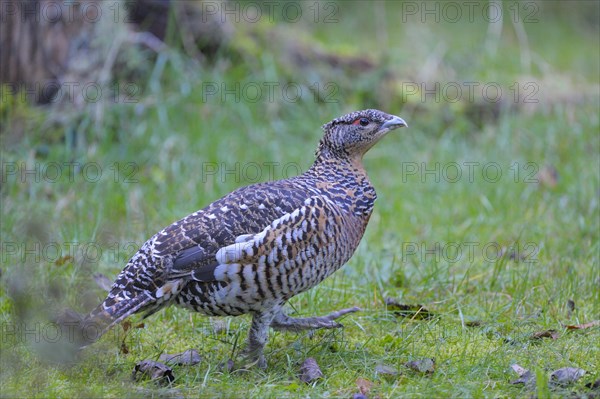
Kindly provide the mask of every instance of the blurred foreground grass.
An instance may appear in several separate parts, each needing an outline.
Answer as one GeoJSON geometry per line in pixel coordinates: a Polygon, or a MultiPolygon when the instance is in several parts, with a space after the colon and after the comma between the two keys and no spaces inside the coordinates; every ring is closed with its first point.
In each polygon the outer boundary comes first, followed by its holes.
{"type": "Polygon", "coordinates": [[[1,375],[0,384],[2,397],[126,397],[173,396],[230,397],[353,397],[358,377],[374,382],[368,397],[512,397],[546,393],[540,388],[509,384],[516,377],[508,367],[515,362],[542,375],[561,367],[579,367],[588,373],[572,387],[555,390],[551,395],[586,394],[585,383],[598,379],[600,329],[568,331],[562,326],[600,319],[599,234],[599,107],[598,6],[580,2],[572,14],[556,3],[514,3],[538,5],[537,23],[522,23],[527,42],[517,36],[518,26],[507,17],[497,38],[485,20],[435,23],[404,15],[400,3],[354,3],[338,3],[339,23],[264,23],[242,27],[232,44],[237,55],[224,54],[214,63],[195,63],[176,51],[153,57],[145,87],[134,103],[103,103],[102,118],[96,118],[99,105],[91,104],[68,125],[50,123],[56,110],[30,107],[15,98],[3,98],[2,193],[1,375]],[[47,316],[67,306],[83,312],[95,306],[104,296],[91,277],[96,271],[113,278],[138,246],[162,227],[244,184],[292,175],[307,169],[321,134],[318,126],[348,111],[374,106],[406,118],[411,128],[394,133],[368,154],[365,164],[380,197],[363,242],[349,264],[322,285],[290,301],[299,315],[324,314],[341,307],[360,306],[364,311],[344,318],[345,330],[293,335],[273,332],[267,348],[268,370],[240,374],[224,372],[217,366],[236,354],[250,324],[247,317],[224,319],[225,328],[214,328],[214,321],[173,307],[146,320],[144,329],[130,329],[124,337],[121,327],[81,354],[76,366],[52,362],[67,355],[51,344],[56,334],[47,316]],[[378,60],[378,67],[356,77],[310,64],[298,70],[304,75],[291,76],[281,38],[287,35],[321,50],[378,60]],[[196,347],[205,359],[199,366],[174,368],[176,379],[170,388],[158,388],[153,382],[133,383],[129,377],[137,361],[196,347]],[[295,83],[304,91],[295,102],[278,90],[273,101],[206,95],[208,86],[270,82],[295,83]],[[449,101],[451,94],[425,94],[436,82],[450,90],[455,83],[466,92],[465,82],[501,85],[504,94],[497,103],[478,90],[474,100],[449,101]],[[383,305],[387,296],[408,304],[423,304],[435,317],[427,321],[398,318],[383,305]],[[326,376],[310,386],[297,380],[298,367],[307,356],[315,357],[326,376]],[[435,373],[424,376],[403,368],[405,362],[425,357],[435,357],[435,373]],[[557,329],[558,339],[531,340],[533,332],[557,329]],[[402,370],[399,376],[386,376],[376,372],[378,364],[402,370]],[[332,102],[315,101],[314,86],[331,95],[332,102]],[[384,83],[391,74],[399,78],[389,86],[384,83]],[[20,175],[24,167],[35,172],[20,175]]]}

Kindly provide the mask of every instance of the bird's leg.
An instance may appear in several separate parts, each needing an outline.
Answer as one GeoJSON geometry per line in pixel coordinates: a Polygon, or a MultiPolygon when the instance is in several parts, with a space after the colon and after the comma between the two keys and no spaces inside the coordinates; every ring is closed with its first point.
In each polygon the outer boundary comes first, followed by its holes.
{"type": "Polygon", "coordinates": [[[328,315],[319,317],[295,318],[289,317],[280,310],[276,313],[271,323],[271,327],[276,330],[281,330],[298,331],[310,329],[316,329],[325,328],[330,329],[343,327],[343,325],[335,321],[338,318],[346,314],[356,312],[361,309],[357,307],[353,307],[333,312],[328,315]]]}
{"type": "Polygon", "coordinates": [[[277,311],[271,310],[254,314],[251,327],[249,331],[247,346],[244,351],[245,356],[250,363],[248,366],[254,364],[263,369],[267,366],[263,352],[268,336],[269,327],[277,311]]]}

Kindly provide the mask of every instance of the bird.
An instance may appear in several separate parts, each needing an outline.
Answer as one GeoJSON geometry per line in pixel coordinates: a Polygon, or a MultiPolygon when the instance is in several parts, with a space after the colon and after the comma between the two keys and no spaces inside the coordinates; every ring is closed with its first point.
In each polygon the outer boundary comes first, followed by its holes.
{"type": "Polygon", "coordinates": [[[361,310],[357,307],[335,311],[326,316],[297,318],[287,315],[283,308],[289,299],[317,285],[344,265],[353,255],[367,227],[377,196],[363,165],[363,155],[390,131],[408,125],[402,118],[374,109],[366,109],[341,116],[322,126],[324,132],[316,150],[314,164],[302,174],[290,178],[254,184],[240,188],[159,231],[141,246],[118,275],[104,301],[84,317],[83,324],[90,342],[95,341],[113,326],[136,313],[143,313],[146,317],[169,305],[180,306],[207,316],[234,316],[250,314],[252,319],[244,355],[251,363],[265,369],[264,347],[267,342],[269,329],[295,331],[343,327],[336,320],[341,316],[361,310]]]}

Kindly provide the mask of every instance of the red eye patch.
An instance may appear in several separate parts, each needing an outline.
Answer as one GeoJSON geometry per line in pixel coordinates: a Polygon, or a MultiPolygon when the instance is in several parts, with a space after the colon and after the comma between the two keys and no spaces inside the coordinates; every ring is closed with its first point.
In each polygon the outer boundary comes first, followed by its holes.
{"type": "Polygon", "coordinates": [[[356,119],[352,124],[353,125],[367,126],[370,122],[368,119],[363,117],[363,118],[356,119]]]}

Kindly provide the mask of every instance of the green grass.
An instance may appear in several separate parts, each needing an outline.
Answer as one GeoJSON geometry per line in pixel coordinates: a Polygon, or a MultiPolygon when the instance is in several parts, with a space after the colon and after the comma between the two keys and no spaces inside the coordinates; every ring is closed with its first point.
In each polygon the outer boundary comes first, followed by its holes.
{"type": "Polygon", "coordinates": [[[538,103],[532,110],[520,104],[500,110],[497,118],[481,120],[469,113],[473,104],[404,100],[397,86],[383,87],[375,72],[355,75],[320,69],[289,72],[277,51],[264,48],[256,55],[240,40],[239,62],[196,66],[179,53],[169,53],[162,73],[158,58],[138,104],[107,104],[101,122],[93,120],[92,105],[66,126],[55,127],[45,122],[53,111],[17,103],[3,104],[2,261],[0,308],[1,339],[0,394],[4,397],[350,397],[359,391],[355,381],[360,377],[374,382],[368,397],[562,397],[570,393],[589,394],[584,384],[598,379],[600,328],[569,332],[562,326],[600,319],[599,232],[600,161],[598,21],[586,22],[597,9],[590,2],[577,20],[554,3],[543,8],[537,23],[525,26],[534,62],[530,72],[522,68],[519,43],[508,20],[496,54],[484,53],[486,24],[397,23],[398,7],[387,2],[384,38],[372,18],[357,15],[376,12],[362,3],[340,6],[340,24],[278,24],[287,35],[305,35],[327,50],[384,58],[384,66],[405,81],[415,81],[440,42],[446,49],[437,68],[425,79],[429,82],[500,82],[505,88],[517,80],[538,84],[538,103]],[[214,332],[211,319],[172,307],[145,320],[145,327],[124,332],[121,326],[81,353],[77,362],[61,365],[61,347],[47,344],[54,335],[48,316],[65,307],[87,312],[104,296],[91,277],[96,271],[113,278],[140,244],[161,228],[242,185],[270,178],[265,162],[275,162],[273,178],[308,168],[321,133],[319,126],[344,112],[373,106],[404,117],[411,126],[389,136],[366,156],[365,165],[380,197],[364,238],[351,261],[326,282],[290,301],[291,311],[302,316],[324,314],[339,308],[360,306],[364,311],[343,318],[344,330],[297,334],[272,332],[266,350],[268,369],[237,373],[222,371],[219,364],[238,355],[249,327],[249,317],[225,318],[226,331],[214,332]],[[308,86],[316,81],[339,83],[338,103],[316,103],[308,93],[297,102],[202,101],[202,82],[298,82],[308,86]],[[174,366],[176,379],[170,388],[130,380],[136,362],[196,347],[204,359],[198,366],[174,366]],[[560,367],[579,367],[588,373],[570,387],[548,391],[542,383],[535,388],[509,384],[518,377],[509,368],[515,362],[543,377],[560,367]],[[436,317],[426,320],[398,318],[384,306],[386,298],[424,306],[436,317]],[[325,377],[307,386],[298,379],[300,363],[314,356],[325,377]],[[435,373],[424,376],[404,368],[403,363],[425,357],[435,358],[435,373]],[[55,179],[50,174],[53,163],[73,162],[84,170],[55,179]],[[551,165],[559,173],[556,185],[531,181],[551,165]],[[39,165],[39,175],[12,175],[8,166],[39,165]],[[558,329],[559,339],[531,340],[533,332],[558,329]],[[401,370],[399,376],[385,376],[375,372],[381,363],[401,370]],[[233,170],[239,161],[239,173],[210,174],[215,165],[233,170]],[[518,255],[495,258],[500,247],[516,250],[518,255]],[[259,179],[246,167],[257,164],[263,168],[259,179]],[[574,300],[576,308],[569,318],[567,301],[574,300]],[[24,321],[28,331],[10,332],[24,321]],[[456,180],[454,164],[461,166],[462,176],[456,180]],[[372,46],[372,39],[383,40],[382,46],[372,46]],[[95,166],[103,171],[96,182],[95,166]],[[129,352],[121,352],[122,340],[129,352]]]}

